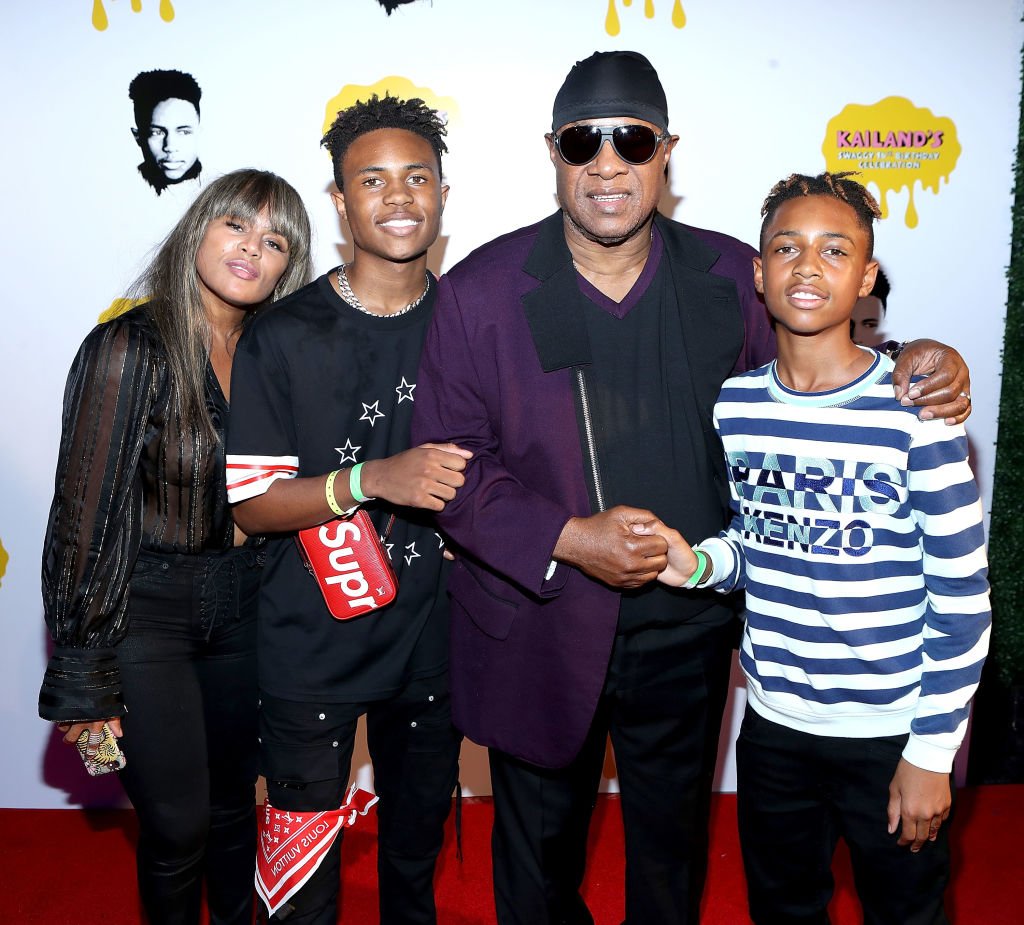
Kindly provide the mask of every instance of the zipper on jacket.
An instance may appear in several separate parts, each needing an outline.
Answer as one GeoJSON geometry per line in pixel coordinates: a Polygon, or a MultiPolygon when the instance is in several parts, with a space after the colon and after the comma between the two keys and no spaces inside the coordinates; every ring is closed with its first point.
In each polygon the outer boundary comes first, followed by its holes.
{"type": "Polygon", "coordinates": [[[596,442],[593,430],[593,425],[586,388],[584,372],[582,367],[574,367],[585,439],[585,445],[584,449],[589,467],[598,512],[605,510],[605,503],[597,455],[596,442]]]}

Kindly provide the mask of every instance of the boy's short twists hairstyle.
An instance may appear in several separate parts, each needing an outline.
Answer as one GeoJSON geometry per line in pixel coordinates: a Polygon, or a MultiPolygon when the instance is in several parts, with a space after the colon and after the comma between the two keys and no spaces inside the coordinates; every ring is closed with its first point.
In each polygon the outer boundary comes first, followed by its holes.
{"type": "Polygon", "coordinates": [[[401,100],[387,94],[382,98],[375,94],[367,101],[359,101],[340,112],[320,143],[331,153],[336,184],[339,190],[343,189],[342,163],[347,150],[356,139],[365,134],[380,129],[403,129],[414,133],[428,141],[436,154],[440,173],[442,153],[447,153],[447,147],[443,139],[447,132],[444,122],[437,111],[428,107],[422,99],[401,100]]]}
{"type": "Polygon", "coordinates": [[[766,230],[779,207],[785,202],[798,197],[821,195],[834,197],[848,204],[856,214],[860,225],[868,236],[868,258],[872,257],[874,244],[873,222],[881,217],[881,210],[876,200],[862,184],[848,178],[855,175],[855,170],[835,173],[825,172],[815,176],[793,174],[773,186],[761,209],[763,220],[760,235],[762,250],[766,230]]]}

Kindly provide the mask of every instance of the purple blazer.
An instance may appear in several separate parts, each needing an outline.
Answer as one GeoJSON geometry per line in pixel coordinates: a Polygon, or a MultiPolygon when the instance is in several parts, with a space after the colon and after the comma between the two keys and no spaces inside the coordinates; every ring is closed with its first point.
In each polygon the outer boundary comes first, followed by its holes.
{"type": "MultiPolygon", "coordinates": [[[[561,212],[537,224],[505,235],[474,251],[440,280],[438,300],[419,371],[412,443],[451,441],[475,453],[466,470],[466,483],[437,519],[460,549],[448,586],[452,604],[450,676],[455,724],[473,740],[545,767],[565,767],[579,751],[596,710],[616,632],[619,593],[561,562],[550,571],[552,551],[568,518],[591,514],[572,383],[572,367],[590,363],[577,279],[564,238],[561,212]]],[[[658,216],[656,222],[678,293],[688,360],[693,370],[692,408],[701,421],[709,467],[708,490],[722,493],[723,525],[728,517],[724,465],[711,422],[711,411],[723,380],[734,371],[760,366],[774,356],[775,343],[765,310],[753,288],[752,249],[727,236],[682,225],[658,216]]]]}

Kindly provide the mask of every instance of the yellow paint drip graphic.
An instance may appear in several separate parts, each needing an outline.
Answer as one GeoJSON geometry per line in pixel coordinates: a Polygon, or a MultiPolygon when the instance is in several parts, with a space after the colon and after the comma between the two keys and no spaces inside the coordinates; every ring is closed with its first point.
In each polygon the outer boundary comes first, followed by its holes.
{"type": "Polygon", "coordinates": [[[883,219],[888,216],[887,194],[907,188],[910,192],[904,221],[909,229],[918,226],[918,216],[914,201],[916,184],[938,195],[941,180],[948,182],[961,152],[955,125],[948,117],[936,117],[929,109],[916,106],[907,98],[890,96],[872,105],[849,104],[828,123],[822,149],[828,171],[859,171],[858,182],[872,184],[878,189],[883,219]]]}
{"type": "Polygon", "coordinates": [[[136,299],[118,298],[113,300],[109,307],[100,314],[96,323],[106,323],[145,301],[147,299],[136,299]]]}
{"type": "Polygon", "coordinates": [[[454,98],[438,96],[428,88],[416,86],[409,78],[398,76],[388,76],[371,85],[346,85],[333,97],[326,104],[322,135],[326,133],[333,123],[339,111],[348,108],[357,102],[369,100],[375,93],[381,98],[387,94],[403,100],[422,99],[427,106],[438,111],[449,126],[457,122],[458,108],[454,98]]]}
{"type": "Polygon", "coordinates": [[[0,584],[2,584],[2,580],[5,574],[9,560],[9,555],[3,546],[2,541],[0,541],[0,584]]]}
{"type": "MultiPolygon", "coordinates": [[[[107,29],[109,24],[109,19],[103,0],[93,0],[92,19],[92,24],[96,30],[103,31],[107,29]]],[[[171,22],[175,16],[175,12],[172,0],[160,0],[158,10],[160,18],[165,22],[171,22]]],[[[130,5],[132,12],[137,13],[141,12],[143,8],[143,0],[130,0],[130,5]]]]}
{"type": "MultiPolygon", "coordinates": [[[[605,20],[605,30],[611,36],[617,36],[621,30],[621,23],[616,0],[607,0],[607,10],[605,20]]],[[[682,29],[686,24],[686,17],[682,4],[682,0],[673,0],[673,6],[671,16],[671,23],[677,29],[682,29]]],[[[644,18],[653,19],[655,15],[655,5],[654,0],[644,0],[644,18]]],[[[632,0],[622,0],[623,8],[632,6],[632,0]]]]}

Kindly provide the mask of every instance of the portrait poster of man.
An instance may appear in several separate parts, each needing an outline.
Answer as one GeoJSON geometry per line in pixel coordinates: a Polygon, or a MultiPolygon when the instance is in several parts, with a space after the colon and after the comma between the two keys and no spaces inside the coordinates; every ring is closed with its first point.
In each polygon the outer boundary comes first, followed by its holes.
{"type": "Polygon", "coordinates": [[[198,150],[201,88],[192,75],[181,71],[157,69],[139,73],[129,84],[129,95],[134,107],[135,124],[132,133],[142,153],[143,160],[138,166],[139,173],[159,196],[167,187],[199,178],[202,168],[198,150]]]}

